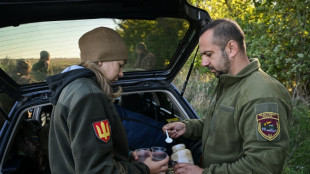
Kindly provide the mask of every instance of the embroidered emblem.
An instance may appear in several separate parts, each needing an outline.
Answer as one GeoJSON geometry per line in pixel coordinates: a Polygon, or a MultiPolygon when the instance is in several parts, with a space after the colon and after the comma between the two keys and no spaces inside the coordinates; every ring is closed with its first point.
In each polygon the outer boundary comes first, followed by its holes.
{"type": "Polygon", "coordinates": [[[264,113],[257,114],[256,117],[258,125],[258,131],[262,137],[270,141],[274,140],[279,134],[280,132],[279,113],[269,112],[262,112],[264,113]]]}
{"type": "Polygon", "coordinates": [[[110,138],[110,130],[111,132],[110,126],[108,120],[102,120],[104,121],[100,121],[92,123],[96,136],[101,140],[105,142],[109,142],[108,141],[110,138]]]}

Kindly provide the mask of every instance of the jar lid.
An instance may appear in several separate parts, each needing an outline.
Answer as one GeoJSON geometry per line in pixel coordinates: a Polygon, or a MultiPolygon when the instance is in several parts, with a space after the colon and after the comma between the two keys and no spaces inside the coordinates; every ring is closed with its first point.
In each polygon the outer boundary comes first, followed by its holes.
{"type": "Polygon", "coordinates": [[[172,145],[172,150],[175,151],[187,148],[185,146],[185,144],[178,144],[173,146],[172,145]]]}

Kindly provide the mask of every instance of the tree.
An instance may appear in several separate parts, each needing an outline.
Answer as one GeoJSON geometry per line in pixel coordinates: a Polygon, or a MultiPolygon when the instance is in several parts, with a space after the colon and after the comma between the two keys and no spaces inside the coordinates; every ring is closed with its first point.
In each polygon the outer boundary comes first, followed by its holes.
{"type": "MultiPolygon", "coordinates": [[[[309,25],[310,13],[310,0],[298,0],[293,2],[292,0],[239,0],[212,0],[208,1],[192,0],[191,3],[196,6],[204,9],[208,11],[213,19],[224,18],[230,18],[238,22],[246,36],[248,57],[258,57],[262,65],[262,69],[285,85],[287,89],[291,92],[293,99],[297,98],[309,102],[309,98],[310,80],[309,76],[310,68],[310,38],[309,33],[310,29],[309,25]]],[[[196,64],[200,63],[198,59],[196,64]]]]}
{"type": "MultiPolygon", "coordinates": [[[[184,36],[189,26],[185,20],[169,18],[159,18],[154,21],[145,20],[141,21],[137,20],[125,20],[118,23],[119,30],[118,31],[124,39],[127,45],[131,45],[129,49],[132,54],[128,56],[133,59],[136,57],[135,52],[135,45],[142,41],[147,45],[149,51],[154,54],[157,58],[157,67],[160,69],[167,66],[177,48],[180,41],[184,36]]],[[[135,62],[133,61],[127,61],[130,62],[135,62]]]]}

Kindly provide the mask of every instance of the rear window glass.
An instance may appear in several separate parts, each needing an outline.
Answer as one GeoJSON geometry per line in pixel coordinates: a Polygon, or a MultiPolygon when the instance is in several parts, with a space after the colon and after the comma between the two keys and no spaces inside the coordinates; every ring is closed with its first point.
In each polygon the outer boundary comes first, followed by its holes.
{"type": "Polygon", "coordinates": [[[19,84],[27,84],[45,81],[46,76],[57,74],[70,65],[79,64],[79,60],[80,54],[78,46],[78,39],[86,32],[98,27],[103,26],[114,29],[124,38],[129,50],[129,60],[124,68],[124,72],[135,71],[163,70],[167,68],[172,59],[178,47],[179,43],[184,37],[189,27],[188,23],[185,19],[165,18],[158,18],[155,20],[129,20],[109,19],[106,18],[102,19],[77,20],[65,21],[60,21],[44,22],[25,24],[15,27],[6,27],[0,29],[0,67],[12,78],[19,84]],[[145,61],[144,57],[148,57],[148,61],[145,61]]]}

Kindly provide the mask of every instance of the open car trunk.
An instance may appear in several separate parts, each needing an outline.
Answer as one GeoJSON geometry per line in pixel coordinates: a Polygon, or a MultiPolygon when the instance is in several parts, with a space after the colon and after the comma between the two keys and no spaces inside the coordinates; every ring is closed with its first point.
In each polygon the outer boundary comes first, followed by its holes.
{"type": "MultiPolygon", "coordinates": [[[[165,143],[165,134],[161,131],[162,126],[168,122],[189,119],[188,116],[181,103],[177,101],[173,94],[173,91],[161,90],[151,90],[153,91],[126,92],[114,102],[127,133],[130,151],[140,148],[158,146],[165,147],[169,156],[172,154],[171,146],[181,143],[185,144],[187,148],[191,150],[195,164],[199,166],[201,155],[201,145],[199,140],[195,141],[182,138],[175,139],[171,144],[165,143]]],[[[5,155],[2,171],[4,173],[50,173],[50,168],[48,160],[48,137],[49,123],[51,116],[53,106],[49,103],[37,105],[22,109],[24,110],[20,114],[18,124],[20,124],[12,137],[10,148],[5,155]]],[[[169,164],[171,174],[173,171],[172,164],[169,164]]]]}
{"type": "Polygon", "coordinates": [[[183,96],[185,85],[181,93],[172,83],[173,80],[193,53],[197,45],[201,25],[211,21],[209,14],[205,11],[192,6],[185,0],[47,0],[5,0],[0,2],[0,109],[0,173],[50,173],[48,158],[48,144],[49,122],[52,114],[53,106],[50,102],[51,93],[45,80],[47,76],[59,74],[70,65],[79,65],[79,50],[77,45],[79,37],[86,32],[101,26],[112,28],[122,36],[128,48],[129,58],[124,69],[124,76],[117,81],[113,87],[122,87],[123,93],[114,103],[126,130],[130,151],[142,147],[162,146],[167,148],[168,156],[172,153],[171,147],[176,144],[183,143],[191,150],[195,164],[200,165],[201,149],[200,140],[191,140],[182,138],[176,139],[170,144],[165,143],[165,135],[161,130],[162,126],[172,121],[180,121],[188,119],[199,119],[194,110],[183,96]],[[136,45],[141,42],[145,43],[155,58],[151,66],[138,66],[139,55],[136,51],[136,45]],[[51,52],[50,65],[46,72],[36,72],[33,67],[39,61],[42,50],[51,52]],[[23,69],[31,67],[32,69],[23,69]]]}

